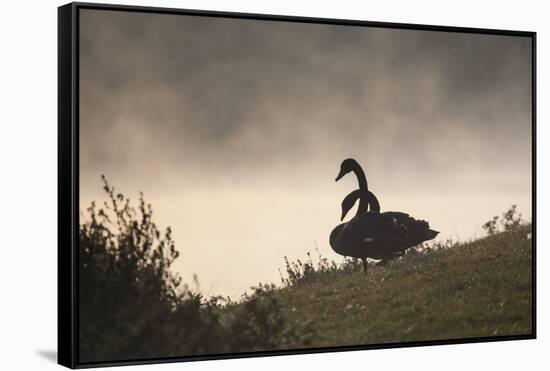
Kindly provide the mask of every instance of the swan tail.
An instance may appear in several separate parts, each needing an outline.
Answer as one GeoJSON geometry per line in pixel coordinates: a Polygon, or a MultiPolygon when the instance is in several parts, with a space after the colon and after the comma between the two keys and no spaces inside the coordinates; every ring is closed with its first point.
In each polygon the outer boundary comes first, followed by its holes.
{"type": "Polygon", "coordinates": [[[439,231],[431,230],[433,229],[428,229],[427,234],[428,239],[430,239],[430,240],[436,237],[440,232],[439,231]]]}

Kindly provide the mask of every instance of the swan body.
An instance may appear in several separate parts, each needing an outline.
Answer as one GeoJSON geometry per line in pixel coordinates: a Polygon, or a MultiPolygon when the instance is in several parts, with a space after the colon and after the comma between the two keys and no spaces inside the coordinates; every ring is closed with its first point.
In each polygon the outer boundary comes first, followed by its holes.
{"type": "Polygon", "coordinates": [[[435,238],[439,233],[430,229],[428,223],[422,220],[416,220],[405,213],[397,212],[380,213],[368,212],[362,215],[358,215],[349,221],[336,226],[331,233],[329,240],[331,246],[335,252],[341,255],[358,258],[389,259],[400,255],[409,248],[416,246],[425,241],[435,238]]]}
{"type": "Polygon", "coordinates": [[[398,254],[408,247],[407,238],[407,231],[394,222],[392,218],[376,213],[369,212],[363,215],[360,215],[345,223],[338,225],[331,234],[330,239],[330,243],[334,251],[341,255],[361,258],[386,259],[398,254]]]}

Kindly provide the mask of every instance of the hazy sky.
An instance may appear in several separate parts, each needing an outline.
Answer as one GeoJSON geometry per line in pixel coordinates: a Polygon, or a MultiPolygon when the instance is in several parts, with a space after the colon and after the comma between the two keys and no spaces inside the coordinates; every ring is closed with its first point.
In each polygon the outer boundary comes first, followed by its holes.
{"type": "Polygon", "coordinates": [[[352,175],[335,184],[341,160],[352,156],[363,165],[372,191],[378,196],[383,210],[399,210],[429,221],[442,237],[471,238],[480,232],[482,223],[516,203],[523,214],[531,214],[531,40],[520,37],[277,22],[92,10],[80,10],[80,152],[81,210],[92,200],[103,201],[99,179],[103,173],[118,190],[135,200],[140,190],[153,205],[156,220],[161,227],[172,226],[180,257],[174,267],[188,283],[196,272],[203,292],[236,296],[259,281],[278,281],[284,257],[302,258],[317,245],[323,257],[340,260],[327,243],[331,229],[339,223],[341,199],[358,186],[352,175]]]}

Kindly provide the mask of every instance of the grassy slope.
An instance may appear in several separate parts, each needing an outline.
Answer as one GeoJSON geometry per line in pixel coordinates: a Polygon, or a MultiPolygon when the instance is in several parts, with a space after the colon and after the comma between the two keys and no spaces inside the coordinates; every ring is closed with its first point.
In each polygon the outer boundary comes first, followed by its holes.
{"type": "Polygon", "coordinates": [[[526,237],[531,230],[531,226],[525,226],[514,232],[506,232],[451,248],[410,255],[389,263],[384,267],[370,267],[368,277],[359,271],[351,272],[340,271],[316,273],[276,292],[292,325],[310,321],[315,331],[311,347],[329,346],[475,337],[531,333],[532,321],[531,240],[526,237]]]}

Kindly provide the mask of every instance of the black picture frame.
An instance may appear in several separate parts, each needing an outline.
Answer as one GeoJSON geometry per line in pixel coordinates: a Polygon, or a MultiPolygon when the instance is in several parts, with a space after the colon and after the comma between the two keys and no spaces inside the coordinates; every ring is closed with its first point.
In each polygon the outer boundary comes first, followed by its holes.
{"type": "Polygon", "coordinates": [[[140,6],[118,5],[76,2],[58,7],[58,364],[71,368],[145,364],[267,356],[391,348],[500,341],[536,339],[536,159],[536,32],[456,27],[319,18],[179,9],[140,6]],[[532,43],[532,213],[533,230],[532,237],[533,248],[532,263],[532,334],[504,336],[378,344],[254,352],[148,359],[107,361],[88,363],[80,363],[78,355],[78,305],[79,301],[78,278],[79,177],[79,12],[84,9],[97,9],[113,11],[200,16],[218,18],[246,19],[368,27],[376,27],[400,29],[517,36],[530,38],[532,43]]]}

